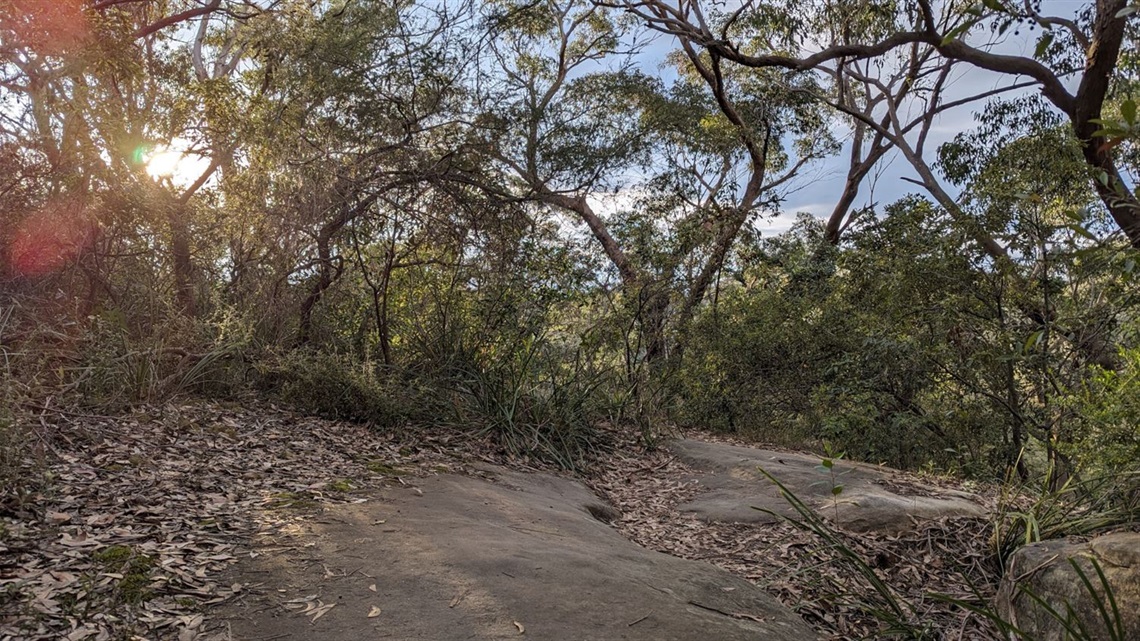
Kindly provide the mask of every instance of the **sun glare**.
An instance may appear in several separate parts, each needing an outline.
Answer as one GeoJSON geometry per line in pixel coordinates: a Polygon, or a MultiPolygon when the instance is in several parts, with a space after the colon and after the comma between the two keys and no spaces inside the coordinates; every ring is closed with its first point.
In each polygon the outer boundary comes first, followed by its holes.
{"type": "Polygon", "coordinates": [[[211,165],[208,158],[196,153],[187,153],[193,148],[189,142],[175,137],[169,144],[152,148],[140,147],[135,153],[136,162],[141,162],[144,166],[146,173],[156,180],[168,180],[176,187],[187,187],[195,183],[211,165]]]}
{"type": "Polygon", "coordinates": [[[161,150],[150,155],[146,160],[146,170],[149,175],[154,178],[170,178],[179,172],[181,163],[186,156],[179,152],[171,150],[161,150]]]}

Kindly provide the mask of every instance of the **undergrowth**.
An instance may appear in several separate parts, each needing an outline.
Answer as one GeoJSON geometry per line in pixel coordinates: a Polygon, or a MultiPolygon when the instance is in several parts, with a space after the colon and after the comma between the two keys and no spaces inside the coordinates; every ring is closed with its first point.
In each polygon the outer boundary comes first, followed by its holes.
{"type": "Polygon", "coordinates": [[[990,542],[995,570],[1000,571],[1015,551],[1023,545],[1071,536],[1084,536],[1115,527],[1135,523],[1140,513],[1140,471],[1110,475],[1076,476],[1070,478],[1058,488],[1052,489],[1046,485],[1020,484],[1010,479],[1004,484],[993,521],[993,534],[990,542]]]}
{"type": "Polygon", "coordinates": [[[452,359],[463,365],[444,370],[418,371],[388,367],[347,356],[319,353],[306,350],[267,357],[255,365],[257,388],[301,411],[327,418],[367,423],[384,430],[412,424],[460,431],[491,440],[510,456],[547,463],[566,469],[582,469],[610,448],[604,431],[598,427],[616,412],[604,387],[614,384],[607,372],[595,370],[579,361],[553,367],[538,356],[545,347],[540,340],[523,344],[519,350],[495,357],[452,359]]]}
{"type": "Polygon", "coordinates": [[[413,421],[428,421],[438,408],[439,398],[423,387],[419,381],[393,372],[385,372],[374,363],[358,361],[348,356],[300,350],[278,355],[269,355],[255,363],[256,387],[303,411],[325,418],[370,423],[380,428],[394,428],[413,421]]]}
{"type": "Polygon", "coordinates": [[[553,463],[565,469],[580,469],[609,449],[609,443],[596,424],[617,408],[606,406],[605,388],[614,384],[609,371],[596,369],[577,357],[563,367],[544,358],[543,352],[547,347],[541,340],[531,339],[523,342],[510,357],[462,372],[455,386],[459,393],[456,418],[459,423],[475,426],[479,434],[496,439],[506,452],[514,456],[529,457],[553,463]]]}
{"type": "MultiPolygon", "coordinates": [[[[1020,628],[996,601],[995,589],[1013,552],[1022,545],[1052,538],[1077,534],[1088,535],[1116,525],[1133,522],[1136,513],[1100,503],[1097,497],[1105,495],[1100,487],[1092,494],[1078,493],[1077,488],[1041,493],[1035,500],[1022,499],[1023,510],[1000,509],[992,518],[995,536],[990,540],[991,563],[989,587],[962,571],[960,584],[967,586],[970,596],[927,593],[917,596],[893,586],[854,546],[851,540],[762,467],[758,471],[774,484],[795,513],[792,517],[755,507],[815,536],[828,552],[827,556],[852,582],[836,588],[830,598],[880,623],[877,638],[886,637],[920,641],[949,638],[933,608],[940,603],[953,610],[968,612],[983,619],[1007,639],[1034,641],[1036,636],[1020,628]]],[[[1016,578],[1011,585],[1012,594],[1026,597],[1070,641],[1124,641],[1129,638],[1112,586],[1097,559],[1091,558],[1084,564],[1068,559],[1081,583],[1082,595],[1093,603],[1094,615],[1082,614],[1074,602],[1057,602],[1035,592],[1016,578]]],[[[1006,495],[1002,504],[1014,502],[1006,495]]]]}

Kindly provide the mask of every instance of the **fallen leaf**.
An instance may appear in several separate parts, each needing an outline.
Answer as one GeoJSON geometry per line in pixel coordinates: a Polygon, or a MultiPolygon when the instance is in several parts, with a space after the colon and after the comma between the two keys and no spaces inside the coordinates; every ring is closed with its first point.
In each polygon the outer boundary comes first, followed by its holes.
{"type": "Polygon", "coordinates": [[[102,527],[108,525],[114,521],[115,517],[111,514],[97,514],[89,516],[85,519],[85,523],[90,526],[102,527]]]}
{"type": "Polygon", "coordinates": [[[314,610],[312,614],[311,621],[313,623],[334,608],[336,604],[332,602],[332,604],[323,605],[314,610]]]}
{"type": "Polygon", "coordinates": [[[376,606],[372,606],[368,614],[368,618],[373,618],[379,616],[381,613],[381,608],[376,606]]]}
{"type": "Polygon", "coordinates": [[[82,547],[97,546],[102,545],[100,541],[93,538],[89,538],[85,532],[80,532],[74,537],[65,532],[61,534],[60,544],[69,547],[82,547]]]}

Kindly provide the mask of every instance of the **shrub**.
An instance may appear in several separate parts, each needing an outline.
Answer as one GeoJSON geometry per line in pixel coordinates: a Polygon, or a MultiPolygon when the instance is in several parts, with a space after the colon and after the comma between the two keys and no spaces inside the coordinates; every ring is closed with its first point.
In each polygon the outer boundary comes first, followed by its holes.
{"type": "Polygon", "coordinates": [[[374,363],[356,360],[347,356],[309,350],[296,350],[284,354],[267,356],[255,365],[257,387],[274,395],[300,411],[335,420],[348,420],[367,423],[383,428],[395,427],[414,420],[430,421],[438,403],[437,397],[420,385],[416,379],[389,372],[380,372],[374,363]]]}
{"type": "Polygon", "coordinates": [[[607,390],[618,384],[609,370],[599,368],[576,352],[570,357],[544,336],[531,336],[509,345],[462,373],[456,385],[464,402],[458,406],[457,421],[476,426],[481,434],[492,436],[511,455],[530,457],[553,463],[567,469],[581,469],[610,446],[604,435],[596,426],[601,419],[618,409],[609,403],[607,390]]]}
{"type": "Polygon", "coordinates": [[[1121,349],[1121,364],[1118,372],[1096,368],[1096,374],[1082,386],[1074,391],[1068,401],[1072,414],[1069,428],[1072,440],[1065,449],[1065,453],[1074,459],[1078,468],[1100,476],[1108,476],[1137,470],[1140,465],[1140,348],[1121,349]]]}

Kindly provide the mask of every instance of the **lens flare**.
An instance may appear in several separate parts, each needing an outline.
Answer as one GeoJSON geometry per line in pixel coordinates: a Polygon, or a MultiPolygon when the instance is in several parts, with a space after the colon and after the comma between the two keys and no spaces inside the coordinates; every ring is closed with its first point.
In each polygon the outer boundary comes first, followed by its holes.
{"type": "Polygon", "coordinates": [[[50,203],[23,221],[17,228],[10,242],[8,254],[13,272],[23,276],[40,276],[57,270],[66,264],[94,241],[97,229],[95,222],[89,215],[81,202],[71,199],[60,199],[50,203]]]}
{"type": "Polygon", "coordinates": [[[130,153],[130,161],[132,164],[137,166],[145,164],[147,160],[152,152],[152,147],[146,145],[142,145],[134,148],[130,153]]]}
{"type": "Polygon", "coordinates": [[[15,43],[49,55],[64,54],[82,45],[89,32],[88,18],[85,13],[83,0],[5,0],[0,6],[0,28],[14,36],[15,43]]]}

